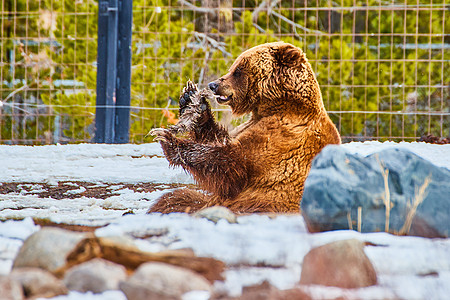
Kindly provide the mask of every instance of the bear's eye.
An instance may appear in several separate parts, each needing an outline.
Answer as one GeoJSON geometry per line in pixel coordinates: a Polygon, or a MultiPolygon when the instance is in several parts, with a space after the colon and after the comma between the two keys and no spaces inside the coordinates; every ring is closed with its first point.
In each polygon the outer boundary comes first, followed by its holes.
{"type": "Polygon", "coordinates": [[[239,67],[235,69],[233,73],[233,76],[238,77],[240,77],[242,73],[241,68],[239,68],[239,67]]]}

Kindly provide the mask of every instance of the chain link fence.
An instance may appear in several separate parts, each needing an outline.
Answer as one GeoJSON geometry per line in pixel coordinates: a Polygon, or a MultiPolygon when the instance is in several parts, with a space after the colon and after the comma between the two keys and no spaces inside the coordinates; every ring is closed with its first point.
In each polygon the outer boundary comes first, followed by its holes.
{"type": "MultiPolygon", "coordinates": [[[[427,134],[443,137],[450,137],[450,4],[445,1],[357,1],[353,0],[329,1],[278,1],[185,0],[151,1],[133,0],[132,64],[130,142],[139,143],[152,141],[146,134],[151,128],[170,125],[176,121],[177,99],[187,79],[191,79],[202,87],[225,73],[236,57],[244,50],[261,43],[282,40],[302,48],[310,61],[320,83],[325,106],[345,141],[377,139],[414,141],[427,134]]],[[[91,0],[3,0],[0,9],[0,144],[41,144],[91,142],[94,134],[97,46],[97,22],[98,2],[91,0]]],[[[231,118],[227,107],[213,105],[219,119],[228,125],[231,118]]],[[[245,117],[231,122],[234,126],[243,121],[245,117]]]]}

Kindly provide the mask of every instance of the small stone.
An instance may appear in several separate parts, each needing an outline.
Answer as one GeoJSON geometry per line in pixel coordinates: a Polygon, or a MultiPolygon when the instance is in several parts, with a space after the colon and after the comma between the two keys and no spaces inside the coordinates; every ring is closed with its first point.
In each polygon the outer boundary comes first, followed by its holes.
{"type": "Polygon", "coordinates": [[[68,293],[68,291],[64,284],[51,273],[42,269],[36,268],[18,268],[13,270],[9,276],[13,279],[21,283],[23,290],[25,294],[25,297],[29,298],[33,297],[34,298],[49,298],[54,297],[60,295],[64,295],[68,293]]]}
{"type": "Polygon", "coordinates": [[[289,300],[293,299],[298,300],[311,300],[311,297],[298,287],[290,289],[285,290],[281,290],[273,286],[267,281],[263,281],[262,283],[250,286],[244,287],[240,296],[236,297],[232,297],[224,295],[218,294],[213,294],[210,300],[289,300]]]}
{"type": "Polygon", "coordinates": [[[73,290],[81,292],[85,292],[90,291],[94,293],[101,293],[107,290],[119,290],[119,282],[125,280],[127,276],[125,267],[100,258],[96,258],[89,261],[73,267],[67,271],[64,278],[64,282],[69,290],[73,290]]]}
{"type": "Polygon", "coordinates": [[[120,288],[125,294],[128,300],[153,299],[181,299],[182,295],[190,291],[196,290],[211,291],[211,285],[205,278],[187,269],[163,263],[151,262],[142,264],[128,280],[120,283],[120,288]]]}
{"type": "Polygon", "coordinates": [[[258,285],[248,286],[250,287],[244,287],[242,294],[239,298],[241,300],[286,300],[290,299],[303,300],[309,300],[312,298],[301,290],[296,288],[285,290],[280,290],[271,285],[266,281],[258,285]]]}
{"type": "Polygon", "coordinates": [[[59,269],[65,266],[67,257],[75,248],[80,241],[92,235],[88,233],[79,233],[52,227],[46,227],[35,233],[26,239],[14,261],[13,268],[30,267],[42,268],[51,272],[54,273],[59,269]]]}
{"type": "Polygon", "coordinates": [[[20,300],[24,299],[23,290],[21,284],[17,281],[10,278],[9,277],[0,275],[0,300],[20,300]]]}
{"type": "Polygon", "coordinates": [[[355,239],[334,242],[312,249],[304,258],[302,268],[300,284],[313,284],[346,288],[357,288],[371,286],[377,284],[377,278],[376,273],[372,264],[364,252],[364,243],[355,239]]]}
{"type": "Polygon", "coordinates": [[[194,214],[195,217],[201,218],[205,218],[215,223],[216,223],[220,220],[223,219],[230,223],[230,224],[237,223],[237,219],[235,214],[232,211],[225,207],[221,206],[212,206],[214,207],[209,207],[202,209],[194,214]]]}

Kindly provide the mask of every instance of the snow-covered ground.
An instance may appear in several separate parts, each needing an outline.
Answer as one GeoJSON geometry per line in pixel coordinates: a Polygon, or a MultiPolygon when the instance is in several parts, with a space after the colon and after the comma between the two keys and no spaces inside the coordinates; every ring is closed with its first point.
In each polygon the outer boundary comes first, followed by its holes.
{"type": "MultiPolygon", "coordinates": [[[[159,196],[173,187],[173,183],[189,185],[193,183],[192,179],[180,169],[169,169],[158,144],[130,145],[83,145],[29,146],[0,146],[0,191],[8,185],[15,187],[9,193],[0,193],[0,240],[0,275],[9,273],[12,262],[24,239],[39,229],[30,218],[45,218],[55,222],[88,225],[110,225],[97,229],[96,234],[102,237],[128,233],[137,236],[143,232],[160,228],[167,229],[168,233],[164,238],[153,240],[138,240],[138,246],[145,250],[153,251],[191,247],[197,255],[215,257],[233,266],[225,272],[226,281],[215,283],[218,288],[226,290],[232,295],[238,295],[243,286],[261,283],[264,279],[281,289],[291,288],[299,281],[303,257],[312,248],[332,241],[354,238],[374,244],[365,248],[366,253],[373,263],[378,274],[379,284],[373,287],[352,290],[315,286],[308,287],[307,291],[316,299],[333,299],[341,296],[351,299],[448,299],[450,292],[450,239],[429,239],[414,237],[399,237],[384,233],[361,234],[353,231],[338,231],[314,234],[308,233],[301,215],[269,217],[262,215],[240,216],[237,224],[229,224],[223,220],[215,224],[204,219],[197,219],[184,214],[158,215],[145,215],[146,211],[159,196]],[[45,190],[59,185],[69,186],[60,195],[43,197],[45,190]],[[95,197],[85,191],[101,187],[113,194],[103,197],[95,197]],[[153,189],[130,188],[130,184],[138,185],[152,184],[153,189]],[[133,215],[123,214],[133,210],[133,215]],[[256,267],[262,263],[266,267],[256,267]]],[[[350,152],[365,155],[390,147],[406,148],[439,166],[450,169],[450,145],[433,145],[421,143],[392,143],[366,142],[341,145],[350,152]]],[[[126,299],[121,292],[115,291],[99,295],[72,293],[57,299],[126,299]]]]}
{"type": "Polygon", "coordinates": [[[69,145],[29,146],[14,146],[0,145],[0,182],[44,182],[52,184],[61,181],[76,181],[122,183],[139,183],[144,182],[167,183],[190,183],[194,182],[183,171],[170,169],[167,162],[164,158],[162,151],[158,143],[135,145],[130,144],[120,145],[89,144],[69,145]]]}

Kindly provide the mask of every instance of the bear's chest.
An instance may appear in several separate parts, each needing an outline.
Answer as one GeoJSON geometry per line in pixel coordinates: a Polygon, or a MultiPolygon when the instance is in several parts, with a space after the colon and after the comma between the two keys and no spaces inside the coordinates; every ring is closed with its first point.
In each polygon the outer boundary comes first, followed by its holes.
{"type": "Polygon", "coordinates": [[[249,167],[253,170],[252,174],[256,177],[277,180],[291,180],[297,177],[303,177],[307,173],[312,159],[317,153],[318,144],[317,142],[318,138],[315,133],[304,126],[281,126],[272,126],[264,130],[260,128],[251,129],[238,137],[240,141],[245,158],[249,167]]]}

